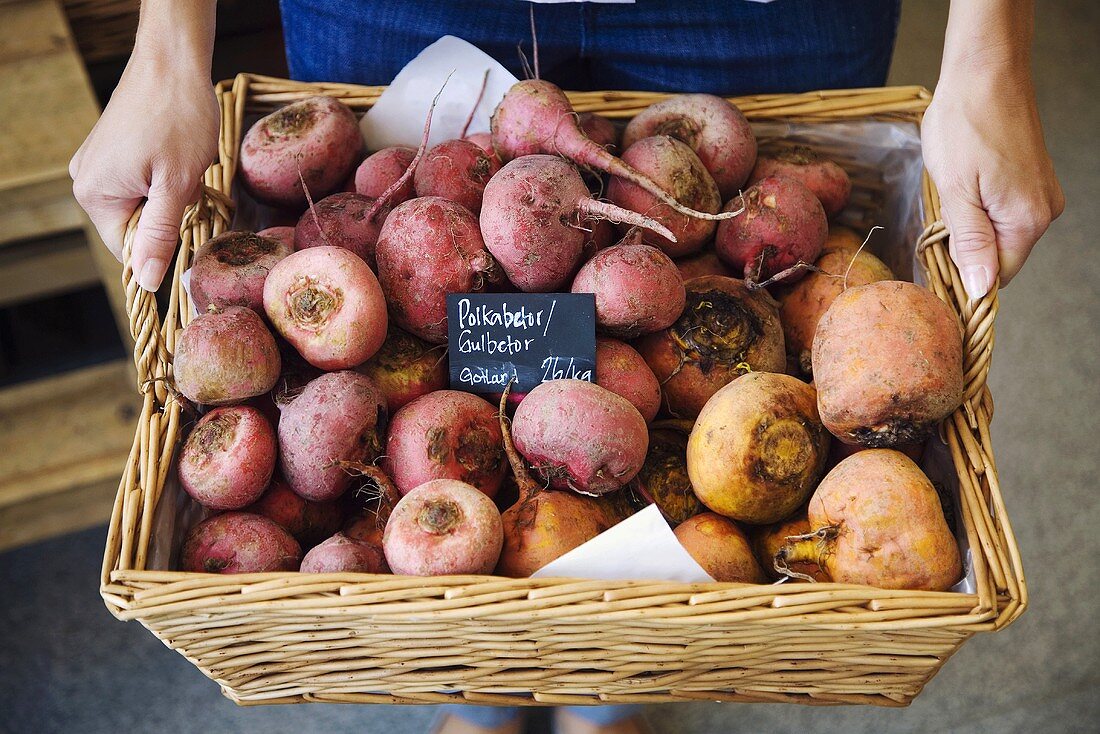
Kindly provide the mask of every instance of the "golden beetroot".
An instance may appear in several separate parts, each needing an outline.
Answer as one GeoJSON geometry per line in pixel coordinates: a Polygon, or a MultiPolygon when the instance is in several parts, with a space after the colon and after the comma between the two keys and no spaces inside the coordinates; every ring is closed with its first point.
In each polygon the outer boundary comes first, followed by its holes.
{"type": "Polygon", "coordinates": [[[840,583],[864,584],[886,589],[947,590],[960,578],[962,572],[959,548],[947,525],[936,489],[915,463],[899,452],[885,448],[860,452],[844,460],[827,475],[813,495],[808,508],[809,522],[814,534],[789,541],[776,554],[776,565],[780,568],[802,561],[813,562],[824,568],[833,580],[840,583]]]}
{"type": "Polygon", "coordinates": [[[699,499],[714,512],[748,523],[765,524],[785,518],[806,501],[823,472],[831,438],[818,418],[813,387],[787,375],[770,373],[751,373],[738,379],[715,394],[700,413],[688,441],[687,462],[689,477],[699,499]]]}
{"type": "Polygon", "coordinates": [[[674,533],[681,544],[703,569],[718,582],[764,583],[765,579],[764,573],[754,555],[746,534],[734,521],[714,513],[703,513],[687,520],[676,527],[674,533]]]}
{"type": "Polygon", "coordinates": [[[372,357],[354,370],[368,376],[385,395],[389,412],[393,414],[404,405],[425,394],[446,388],[449,379],[446,348],[442,345],[432,345],[391,324],[382,347],[372,357]]]}
{"type": "Polygon", "coordinates": [[[681,317],[669,328],[641,338],[635,345],[660,382],[666,406],[673,415],[684,418],[695,418],[709,398],[725,385],[749,371],[782,372],[786,364],[781,327],[775,302],[763,289],[751,292],[741,280],[719,276],[704,276],[685,282],[686,305],[681,317]]]}
{"type": "Polygon", "coordinates": [[[779,289],[780,318],[783,328],[787,353],[803,374],[812,375],[811,354],[813,339],[819,320],[835,299],[846,288],[894,278],[893,274],[883,262],[867,251],[843,248],[824,251],[814,264],[821,272],[810,272],[803,278],[792,285],[779,289]]]}
{"type": "Polygon", "coordinates": [[[654,423],[650,429],[649,449],[642,468],[638,476],[640,493],[657,505],[661,512],[672,524],[676,525],[705,510],[695,494],[688,476],[686,455],[688,438],[691,430],[691,423],[687,421],[670,420],[654,423]]]}
{"type": "MultiPolygon", "coordinates": [[[[811,532],[806,510],[805,507],[790,518],[770,525],[754,527],[749,533],[754,552],[767,577],[773,580],[781,579],[784,575],[774,568],[775,555],[786,543],[788,537],[805,535],[811,532]]],[[[790,563],[790,570],[809,576],[818,582],[830,582],[828,574],[813,561],[798,561],[790,563]]]]}
{"type": "Polygon", "coordinates": [[[828,430],[846,442],[878,447],[923,441],[942,420],[962,404],[963,392],[961,328],[953,311],[931,292],[915,284],[898,281],[881,281],[847,289],[838,296],[820,321],[813,341],[812,359],[821,418],[828,430]]]}

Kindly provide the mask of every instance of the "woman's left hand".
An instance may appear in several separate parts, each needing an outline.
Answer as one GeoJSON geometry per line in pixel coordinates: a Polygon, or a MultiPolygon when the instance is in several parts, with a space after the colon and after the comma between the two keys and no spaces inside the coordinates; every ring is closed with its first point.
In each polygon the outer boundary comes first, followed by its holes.
{"type": "Polygon", "coordinates": [[[950,234],[950,254],[959,269],[965,289],[973,300],[985,295],[1000,276],[1000,285],[1006,285],[1019,271],[1038,240],[1064,209],[1065,200],[1045,145],[1030,76],[1014,78],[998,70],[985,75],[971,68],[956,74],[944,73],[922,123],[922,142],[926,166],[940,194],[942,215],[950,234]]]}

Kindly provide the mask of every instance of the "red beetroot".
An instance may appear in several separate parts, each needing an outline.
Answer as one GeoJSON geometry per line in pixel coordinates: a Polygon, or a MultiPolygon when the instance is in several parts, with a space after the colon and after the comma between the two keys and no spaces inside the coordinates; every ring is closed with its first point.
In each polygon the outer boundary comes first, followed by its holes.
{"type": "Polygon", "coordinates": [[[209,405],[225,405],[240,402],[270,391],[278,379],[281,365],[279,352],[274,337],[257,314],[250,309],[238,306],[231,306],[224,309],[203,314],[192,321],[177,338],[173,362],[174,376],[177,389],[192,402],[209,405]]]}
{"type": "Polygon", "coordinates": [[[500,487],[506,468],[497,408],[473,394],[450,390],[440,390],[416,399],[397,412],[391,420],[382,467],[403,495],[425,482],[436,479],[454,479],[472,485],[491,498],[495,496],[500,487]]]}
{"type": "Polygon", "coordinates": [[[276,240],[285,246],[288,255],[294,248],[294,233],[295,227],[291,226],[273,226],[257,232],[258,236],[276,240]]]}
{"type": "Polygon", "coordinates": [[[269,319],[277,330],[310,364],[325,370],[337,370],[361,364],[377,352],[386,337],[388,322],[385,298],[374,274],[362,259],[346,249],[324,246],[298,251],[285,258],[272,269],[264,288],[264,306],[269,319]]]}
{"type": "MultiPolygon", "coordinates": [[[[367,157],[359,166],[355,174],[355,192],[363,196],[376,200],[392,185],[398,181],[412,163],[416,153],[416,149],[400,146],[381,149],[367,157]]],[[[390,196],[389,205],[394,206],[412,198],[414,194],[412,181],[410,180],[390,196]]]]}
{"type": "Polygon", "coordinates": [[[296,208],[307,204],[302,180],[314,198],[323,197],[339,189],[358,161],[364,145],[354,113],[333,97],[316,96],[290,104],[262,118],[250,128],[242,140],[239,165],[241,181],[257,200],[274,206],[296,208]]]}
{"type": "Polygon", "coordinates": [[[458,203],[476,215],[480,212],[485,185],[500,168],[500,163],[496,156],[487,155],[476,143],[460,139],[443,142],[428,151],[416,168],[413,179],[417,197],[437,196],[458,203]]]}
{"type": "Polygon", "coordinates": [[[490,574],[499,559],[503,537],[500,512],[489,498],[472,486],[456,480],[437,479],[415,488],[398,502],[387,523],[383,541],[386,560],[394,573],[420,576],[462,574],[490,574]]]}
{"type": "Polygon", "coordinates": [[[643,464],[648,444],[648,433],[645,419],[629,401],[598,385],[580,380],[557,380],[543,383],[531,390],[518,406],[513,419],[512,432],[517,450],[550,485],[562,489],[569,488],[584,494],[601,495],[619,488],[634,478],[643,464]]]}
{"type": "Polygon", "coordinates": [[[500,277],[497,264],[486,249],[476,217],[460,205],[439,197],[424,197],[411,200],[394,209],[383,226],[376,251],[379,277],[394,319],[404,329],[429,342],[443,345],[447,339],[446,294],[480,292],[500,277]]]}
{"type": "Polygon", "coordinates": [[[783,335],[775,303],[765,290],[750,291],[741,280],[719,276],[704,276],[685,282],[686,305],[680,318],[670,328],[644,337],[634,344],[661,384],[666,407],[674,416],[694,418],[713,394],[726,384],[749,371],[782,372],[786,365],[783,335]]]}
{"type": "Polygon", "coordinates": [[[718,275],[728,277],[735,277],[734,273],[720,260],[715,252],[707,251],[691,257],[676,260],[675,263],[681,274],[681,278],[685,281],[706,275],[718,275]]]}
{"type": "Polygon", "coordinates": [[[491,133],[485,132],[470,134],[463,139],[475,143],[479,147],[487,154],[496,157],[496,152],[492,144],[492,138],[491,133]]]}
{"type": "Polygon", "coordinates": [[[639,412],[648,424],[657,416],[661,402],[660,386],[651,370],[637,351],[622,341],[602,337],[598,337],[596,343],[596,384],[628,400],[639,412]]]}
{"type": "Polygon", "coordinates": [[[288,531],[303,548],[310,548],[331,535],[338,530],[342,521],[342,511],[339,503],[334,501],[316,502],[305,499],[299,495],[281,478],[276,478],[258,500],[246,508],[247,512],[267,517],[288,531]]]}
{"type": "Polygon", "coordinates": [[[227,512],[211,517],[192,528],[185,539],[181,550],[180,569],[189,572],[231,574],[298,570],[302,550],[287,531],[267,518],[245,512],[227,512]]]}
{"type": "Polygon", "coordinates": [[[623,134],[623,145],[628,148],[640,139],[657,135],[666,135],[686,143],[697,155],[716,183],[724,201],[733,197],[746,180],[753,166],[757,152],[756,140],[749,124],[738,108],[720,97],[704,94],[681,94],[653,104],[632,119],[623,134]]]}
{"type": "Polygon", "coordinates": [[[366,464],[375,460],[381,451],[387,414],[384,397],[368,377],[350,371],[323,374],[306,385],[301,394],[282,410],[278,430],[281,472],[295,492],[308,499],[321,501],[334,499],[342,494],[350,484],[349,464],[366,464]]]}
{"type": "Polygon", "coordinates": [[[291,253],[294,249],[277,239],[247,232],[229,231],[210,239],[195,252],[191,269],[190,292],[194,304],[199,313],[205,312],[211,305],[221,308],[229,306],[244,306],[257,311],[262,310],[263,285],[270,270],[277,262],[291,253]]]}
{"type": "Polygon", "coordinates": [[[509,162],[486,186],[480,221],[486,247],[500,264],[508,278],[519,289],[526,292],[548,292],[557,290],[567,284],[579,263],[587,237],[585,220],[600,216],[649,228],[671,237],[667,229],[647,217],[592,199],[577,169],[562,159],[546,155],[529,155],[509,162]]]}
{"type": "Polygon", "coordinates": [[[275,464],[276,442],[273,428],[258,410],[246,405],[213,409],[199,421],[184,443],[179,456],[179,475],[182,486],[191,497],[206,507],[217,510],[233,510],[242,508],[258,499],[270,481],[275,464]]]}
{"type": "Polygon", "coordinates": [[[611,247],[600,251],[581,267],[575,278],[571,289],[573,293],[594,293],[596,300],[596,318],[598,327],[606,333],[626,339],[667,328],[677,320],[684,308],[685,294],[683,282],[675,265],[669,257],[655,247],[625,244],[611,247]]]}
{"type": "Polygon", "coordinates": [[[400,408],[416,398],[446,387],[449,381],[446,347],[439,345],[432,345],[396,327],[391,325],[385,342],[375,355],[355,370],[370,377],[385,395],[389,412],[393,415],[400,408]]]}
{"type": "Polygon", "coordinates": [[[388,569],[381,549],[371,544],[353,539],[341,533],[337,533],[307,552],[301,562],[300,571],[304,573],[339,573],[344,572],[367,573],[386,573],[388,569]]]}
{"type": "Polygon", "coordinates": [[[491,123],[494,148],[503,161],[538,154],[559,155],[588,168],[606,172],[637,184],[679,212],[705,219],[724,219],[734,215],[717,215],[695,211],[682,205],[649,177],[631,167],[589,138],[581,130],[570,103],[560,88],[543,80],[524,80],[516,83],[507,93],[494,112],[491,123]]]}
{"type": "MultiPolygon", "coordinates": [[[[682,204],[693,209],[713,214],[718,212],[723,203],[713,179],[690,147],[672,137],[658,136],[640,139],[623,152],[623,161],[649,176],[682,204]]],[[[670,256],[678,257],[698,251],[714,234],[716,222],[695,218],[675,211],[639,186],[617,176],[612,176],[607,191],[608,199],[618,206],[647,215],[664,225],[675,234],[675,241],[652,233],[643,233],[643,242],[660,248],[670,256]]]]}
{"type": "Polygon", "coordinates": [[[369,215],[375,200],[355,193],[342,192],[328,196],[307,209],[299,220],[294,232],[294,250],[323,246],[339,247],[357,254],[375,271],[375,247],[380,229],[388,210],[384,209],[372,219],[369,215]]]}
{"type": "Polygon", "coordinates": [[[837,164],[806,146],[799,145],[783,149],[774,153],[759,156],[749,179],[750,185],[766,177],[780,175],[797,179],[816,195],[821,203],[827,217],[833,217],[847,205],[851,192],[851,182],[847,173],[837,164]]]}
{"type": "Polygon", "coordinates": [[[578,115],[578,126],[585,136],[605,149],[612,150],[618,147],[620,138],[620,132],[613,122],[607,118],[591,112],[585,112],[578,115]]]}
{"type": "MultiPolygon", "coordinates": [[[[743,272],[746,280],[760,283],[801,262],[812,264],[820,254],[828,234],[828,223],[821,204],[811,191],[795,179],[776,176],[762,179],[746,190],[743,196],[730,199],[724,210],[745,207],[744,213],[736,219],[720,223],[716,235],[715,244],[718,255],[738,272],[743,272]]],[[[805,273],[801,270],[796,270],[783,278],[784,282],[793,282],[805,273]]]]}
{"type": "Polygon", "coordinates": [[[543,489],[531,476],[516,449],[504,409],[507,399],[507,389],[500,403],[500,421],[505,448],[518,490],[518,500],[502,514],[504,540],[496,571],[498,575],[520,578],[527,577],[558,557],[589,540],[621,520],[626,514],[616,512],[604,503],[616,495],[596,498],[581,496],[567,490],[543,489]]]}

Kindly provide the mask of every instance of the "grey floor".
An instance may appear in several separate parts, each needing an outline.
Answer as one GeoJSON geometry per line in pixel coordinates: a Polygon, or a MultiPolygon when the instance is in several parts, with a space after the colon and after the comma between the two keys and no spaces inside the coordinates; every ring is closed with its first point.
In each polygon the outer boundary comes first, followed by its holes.
{"type": "MultiPolygon", "coordinates": [[[[1100,261],[1095,241],[1100,228],[1100,166],[1094,134],[1099,116],[1100,5],[1088,0],[1040,2],[1035,61],[1041,108],[1056,165],[1067,194],[1068,208],[1035,252],[1025,272],[1002,294],[992,386],[997,408],[993,429],[1000,473],[1025,564],[1032,602],[1027,614],[1005,632],[977,636],[963,647],[908,709],[812,708],[784,705],[680,704],[651,708],[651,717],[659,732],[1100,732],[1100,636],[1096,616],[1100,569],[1100,485],[1100,388],[1100,261]]],[[[16,732],[298,732],[356,731],[365,734],[426,731],[431,707],[294,706],[239,709],[222,697],[215,686],[138,625],[115,622],[104,609],[95,590],[104,531],[99,529],[0,555],[0,589],[5,596],[0,619],[0,730],[16,732]]],[[[934,85],[946,16],[946,0],[907,0],[891,82],[934,85]]]]}

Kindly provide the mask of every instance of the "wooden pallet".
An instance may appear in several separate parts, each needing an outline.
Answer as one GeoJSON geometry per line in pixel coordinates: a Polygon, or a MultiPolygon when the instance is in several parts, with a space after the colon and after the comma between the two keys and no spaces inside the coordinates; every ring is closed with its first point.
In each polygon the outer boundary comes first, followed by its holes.
{"type": "MultiPolygon", "coordinates": [[[[87,258],[83,260],[104,284],[121,334],[129,342],[124,294],[120,288],[121,270],[74,199],[68,172],[68,162],[99,117],[99,107],[60,4],[54,0],[0,2],[0,98],[6,101],[0,120],[0,250],[31,240],[48,243],[49,237],[81,231],[86,241],[87,258]]],[[[33,247],[18,258],[23,271],[38,276],[20,285],[21,298],[28,300],[59,291],[48,260],[57,258],[56,246],[47,244],[40,249],[44,262],[37,267],[29,266],[33,247]]]]}
{"type": "Polygon", "coordinates": [[[108,521],[113,498],[133,437],[131,430],[141,404],[132,386],[128,364],[119,360],[0,390],[0,550],[108,521]]]}

